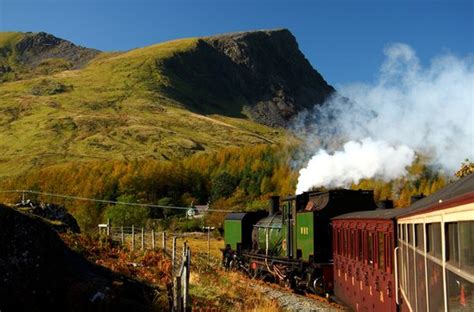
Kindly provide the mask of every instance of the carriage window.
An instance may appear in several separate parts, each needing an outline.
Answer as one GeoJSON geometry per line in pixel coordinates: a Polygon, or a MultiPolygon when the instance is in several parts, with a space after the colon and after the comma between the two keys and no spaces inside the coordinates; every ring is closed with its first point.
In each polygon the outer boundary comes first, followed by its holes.
{"type": "Polygon", "coordinates": [[[367,259],[369,264],[373,264],[373,238],[372,233],[368,233],[367,240],[367,259]]]}
{"type": "Polygon", "coordinates": [[[356,257],[356,249],[357,245],[356,236],[356,232],[357,231],[353,230],[351,232],[352,240],[351,238],[352,244],[352,258],[355,259],[356,257]]]}
{"type": "Polygon", "coordinates": [[[471,249],[474,244],[474,221],[464,221],[458,222],[446,223],[446,257],[450,264],[457,266],[470,273],[474,273],[474,254],[471,249]]]}
{"type": "Polygon", "coordinates": [[[402,226],[400,223],[398,226],[398,236],[400,240],[403,240],[403,233],[402,226]]]}
{"type": "Polygon", "coordinates": [[[413,229],[412,224],[407,224],[408,236],[408,244],[412,245],[413,243],[413,229]]]}
{"type": "Polygon", "coordinates": [[[408,226],[407,224],[403,224],[403,233],[404,241],[407,242],[408,242],[407,239],[407,226],[408,226]]]}
{"type": "Polygon", "coordinates": [[[362,260],[363,256],[363,252],[362,237],[362,230],[357,230],[358,236],[357,234],[358,244],[358,260],[362,260]]]}
{"type": "Polygon", "coordinates": [[[458,225],[456,222],[454,222],[445,224],[446,250],[446,260],[451,262],[449,263],[453,265],[459,266],[459,240],[458,225]]]}
{"type": "Polygon", "coordinates": [[[384,233],[378,233],[378,268],[381,270],[385,270],[385,242],[384,233]]]}
{"type": "Polygon", "coordinates": [[[343,240],[344,245],[343,249],[344,248],[343,252],[346,257],[348,256],[348,230],[346,229],[343,230],[344,235],[343,240]]]}
{"type": "Polygon", "coordinates": [[[340,255],[343,255],[343,247],[344,237],[343,235],[344,231],[342,228],[339,233],[340,241],[340,255]]]}
{"type": "Polygon", "coordinates": [[[415,227],[415,231],[416,245],[418,248],[419,249],[423,250],[424,248],[424,240],[423,229],[423,225],[421,224],[416,224],[415,227]]]}
{"type": "Polygon", "coordinates": [[[460,254],[460,268],[474,275],[474,253],[472,250],[472,246],[474,246],[474,221],[464,221],[458,223],[459,236],[460,254]]]}
{"type": "Polygon", "coordinates": [[[430,224],[426,224],[426,228],[427,248],[427,252],[433,256],[438,257],[436,258],[441,258],[441,252],[442,248],[441,239],[441,227],[440,223],[428,223],[430,224]]]}
{"type": "Polygon", "coordinates": [[[392,264],[392,255],[393,249],[392,244],[392,240],[391,238],[393,237],[392,234],[385,234],[386,250],[386,254],[385,252],[386,258],[386,268],[388,273],[390,273],[392,264]]]}
{"type": "Polygon", "coordinates": [[[351,230],[348,231],[349,238],[348,242],[349,246],[349,257],[352,258],[353,256],[353,231],[351,230]]]}

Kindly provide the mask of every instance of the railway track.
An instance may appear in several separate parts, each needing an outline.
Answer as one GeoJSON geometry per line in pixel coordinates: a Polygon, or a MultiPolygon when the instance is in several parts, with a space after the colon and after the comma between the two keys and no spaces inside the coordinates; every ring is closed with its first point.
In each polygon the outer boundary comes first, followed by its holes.
{"type": "Polygon", "coordinates": [[[302,295],[296,294],[286,289],[261,283],[250,283],[249,287],[273,299],[278,301],[278,305],[285,311],[294,312],[332,311],[349,311],[345,306],[330,302],[325,298],[314,295],[302,295]]]}

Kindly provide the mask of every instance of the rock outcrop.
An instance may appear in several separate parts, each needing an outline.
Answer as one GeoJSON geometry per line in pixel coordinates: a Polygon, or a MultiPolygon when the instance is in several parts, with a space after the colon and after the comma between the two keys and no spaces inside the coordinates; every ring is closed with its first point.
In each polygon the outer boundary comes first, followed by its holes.
{"type": "Polygon", "coordinates": [[[167,91],[168,96],[172,97],[199,112],[232,115],[244,114],[253,120],[266,125],[279,127],[287,125],[289,120],[300,111],[322,103],[335,91],[312,66],[299,49],[295,37],[286,29],[280,30],[246,32],[227,34],[200,39],[195,49],[177,54],[166,60],[162,66],[171,83],[167,91]]]}
{"type": "Polygon", "coordinates": [[[24,37],[19,41],[15,45],[18,61],[23,64],[28,64],[28,66],[35,67],[43,61],[49,59],[62,59],[71,63],[71,68],[81,68],[97,55],[100,51],[93,49],[82,47],[74,44],[66,40],[58,38],[50,34],[43,32],[39,32],[37,33],[26,33],[24,37]]]}
{"type": "Polygon", "coordinates": [[[0,33],[5,38],[0,46],[0,82],[11,81],[34,77],[40,75],[47,75],[66,70],[82,68],[92,59],[101,52],[97,50],[83,47],[74,44],[69,41],[58,38],[50,34],[43,32],[34,33],[30,32],[24,33],[0,33]]]}
{"type": "Polygon", "coordinates": [[[21,200],[16,206],[17,209],[21,209],[26,212],[40,217],[53,222],[50,222],[53,229],[59,233],[69,232],[76,233],[80,233],[80,228],[75,218],[68,212],[64,206],[42,202],[38,203],[30,200],[21,200]]]}

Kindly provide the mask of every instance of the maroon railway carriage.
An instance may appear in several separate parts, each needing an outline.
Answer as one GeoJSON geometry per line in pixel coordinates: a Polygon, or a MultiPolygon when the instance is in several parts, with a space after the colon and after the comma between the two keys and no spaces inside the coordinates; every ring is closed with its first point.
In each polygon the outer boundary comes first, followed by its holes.
{"type": "Polygon", "coordinates": [[[382,209],[345,214],[332,219],[334,271],[334,294],[357,311],[474,311],[474,214],[474,174],[455,182],[432,195],[419,200],[405,209],[382,209]]]}
{"type": "Polygon", "coordinates": [[[367,211],[342,215],[332,220],[333,230],[334,283],[334,292],[338,297],[357,311],[396,311],[393,249],[395,245],[396,229],[395,215],[399,213],[399,209],[380,209],[375,211],[367,211]]]}

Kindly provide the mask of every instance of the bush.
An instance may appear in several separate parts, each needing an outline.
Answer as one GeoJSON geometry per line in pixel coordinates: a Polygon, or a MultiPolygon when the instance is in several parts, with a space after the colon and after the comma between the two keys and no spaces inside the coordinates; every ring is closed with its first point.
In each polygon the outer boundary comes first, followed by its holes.
{"type": "Polygon", "coordinates": [[[238,179],[226,172],[223,172],[216,177],[213,181],[212,187],[211,191],[213,200],[216,200],[220,198],[226,198],[230,196],[236,188],[239,183],[238,179]]]}
{"type": "Polygon", "coordinates": [[[175,226],[176,226],[175,229],[180,232],[198,232],[202,231],[202,227],[204,226],[203,219],[187,219],[183,218],[178,221],[175,226]]]}
{"type": "Polygon", "coordinates": [[[38,96],[51,95],[62,93],[68,91],[72,89],[72,86],[68,86],[60,82],[54,80],[48,79],[43,79],[32,87],[31,90],[31,94],[34,95],[38,96]]]}
{"type": "MultiPolygon", "coordinates": [[[[106,219],[111,219],[112,225],[123,226],[129,226],[133,225],[138,226],[145,226],[146,222],[149,217],[150,213],[150,207],[138,206],[132,206],[124,204],[117,204],[107,208],[104,215],[106,219]]],[[[136,198],[132,195],[123,195],[119,197],[118,196],[117,201],[127,203],[137,203],[136,198]]]]}

